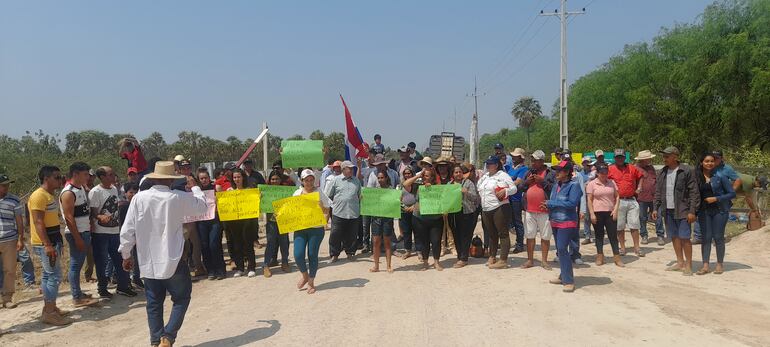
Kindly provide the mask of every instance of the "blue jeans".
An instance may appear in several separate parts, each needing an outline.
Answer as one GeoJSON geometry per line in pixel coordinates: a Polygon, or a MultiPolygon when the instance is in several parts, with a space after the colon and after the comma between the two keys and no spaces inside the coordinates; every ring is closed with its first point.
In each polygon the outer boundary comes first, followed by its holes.
{"type": "Polygon", "coordinates": [[[516,239],[515,248],[519,250],[524,250],[524,227],[523,223],[522,216],[523,209],[521,201],[511,201],[512,214],[511,225],[509,229],[515,229],[516,235],[516,239]]]}
{"type": "Polygon", "coordinates": [[[266,233],[267,245],[264,260],[264,266],[268,268],[270,263],[277,259],[279,250],[281,254],[281,260],[282,264],[289,264],[289,238],[288,234],[280,234],[277,223],[273,221],[266,221],[266,233]]]}
{"type": "Polygon", "coordinates": [[[196,222],[197,232],[199,237],[203,262],[209,276],[224,276],[226,271],[222,246],[222,229],[220,221],[216,218],[211,220],[196,222]]]}
{"type": "Polygon", "coordinates": [[[305,273],[308,272],[308,267],[305,261],[305,252],[307,252],[309,267],[309,278],[315,278],[318,268],[318,255],[321,243],[324,237],[324,232],[323,228],[312,228],[299,231],[294,233],[294,253],[295,261],[301,273],[305,273]]]}
{"type": "Polygon", "coordinates": [[[59,285],[62,277],[61,268],[62,245],[60,241],[55,243],[52,239],[52,243],[57,253],[55,263],[51,265],[49,258],[45,252],[45,246],[33,246],[33,252],[41,259],[41,287],[44,299],[47,302],[55,302],[58,296],[59,285]]]}
{"type": "Polygon", "coordinates": [[[591,230],[592,222],[591,224],[590,212],[589,214],[586,210],[583,221],[583,234],[584,238],[589,239],[591,239],[591,230]]]}
{"type": "MultiPolygon", "coordinates": [[[[654,208],[654,202],[643,202],[639,201],[640,211],[640,235],[643,237],[648,237],[647,222],[654,208]]],[[[663,218],[658,218],[655,222],[655,228],[656,234],[658,238],[664,238],[663,218]]],[[[660,211],[658,211],[659,216],[660,215],[660,211]]]]}
{"type": "MultiPolygon", "coordinates": [[[[83,297],[83,295],[80,284],[81,271],[86,259],[87,251],[79,251],[75,244],[74,239],[70,233],[66,233],[65,236],[69,245],[70,261],[70,265],[68,275],[68,279],[70,283],[71,292],[73,299],[79,299],[83,297]]],[[[87,249],[91,247],[91,235],[89,231],[79,232],[87,249]]]]}
{"type": "Polygon", "coordinates": [[[574,278],[571,254],[571,250],[567,249],[575,246],[573,244],[579,244],[579,233],[577,228],[569,228],[565,229],[557,228],[553,228],[553,232],[556,239],[556,246],[558,254],[560,267],[561,272],[559,276],[563,284],[574,284],[574,278]]]}
{"type": "Polygon", "coordinates": [[[359,243],[363,245],[365,249],[366,248],[371,248],[371,230],[372,216],[362,216],[362,229],[361,233],[359,237],[359,243]]]}
{"type": "Polygon", "coordinates": [[[693,232],[695,241],[696,240],[701,240],[704,238],[703,237],[699,220],[696,220],[693,226],[693,232]]]}
{"type": "Polygon", "coordinates": [[[174,275],[167,279],[154,279],[144,278],[146,301],[146,311],[147,313],[151,344],[160,344],[161,337],[165,337],[172,341],[176,340],[177,334],[182,325],[191,297],[192,283],[190,273],[187,264],[184,260],[180,260],[174,275]],[[164,302],[168,292],[171,296],[173,304],[168,322],[164,327],[164,302]]]}
{"type": "Polygon", "coordinates": [[[704,264],[708,264],[710,260],[712,241],[713,240],[716,245],[717,262],[721,264],[724,260],[725,250],[725,229],[729,215],[729,212],[715,211],[700,211],[698,214],[698,219],[703,229],[703,237],[701,245],[702,258],[704,264]]]}
{"type": "Polygon", "coordinates": [[[122,257],[117,250],[120,245],[120,238],[119,234],[102,234],[94,233],[92,236],[93,251],[99,292],[106,292],[108,284],[111,279],[111,271],[117,276],[117,290],[124,291],[130,289],[129,274],[121,267],[116,267],[110,271],[114,264],[122,264],[122,257]]]}
{"type": "Polygon", "coordinates": [[[134,262],[132,270],[132,279],[133,283],[143,285],[140,274],[140,268],[138,262],[138,256],[137,252],[136,247],[132,247],[132,259],[134,259],[134,262]]]}

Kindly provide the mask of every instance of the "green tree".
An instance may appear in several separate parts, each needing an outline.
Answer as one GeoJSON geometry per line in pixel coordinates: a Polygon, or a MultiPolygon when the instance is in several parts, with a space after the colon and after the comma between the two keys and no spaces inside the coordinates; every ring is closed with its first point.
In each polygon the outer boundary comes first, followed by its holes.
{"type": "Polygon", "coordinates": [[[530,148],[530,129],[536,120],[542,117],[542,110],[539,101],[530,96],[525,96],[517,100],[512,107],[511,114],[518,123],[520,127],[524,129],[526,134],[526,147],[528,151],[530,148]]]}

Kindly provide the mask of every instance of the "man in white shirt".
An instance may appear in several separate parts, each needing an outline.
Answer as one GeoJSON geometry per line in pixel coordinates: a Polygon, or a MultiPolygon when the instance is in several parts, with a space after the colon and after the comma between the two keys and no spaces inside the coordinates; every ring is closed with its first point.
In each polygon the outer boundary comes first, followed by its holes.
{"type": "Polygon", "coordinates": [[[89,191],[89,205],[93,222],[92,243],[98,282],[98,292],[101,299],[111,299],[113,294],[108,291],[107,287],[110,279],[108,266],[115,264],[115,274],[117,278],[117,286],[116,293],[128,297],[133,297],[138,295],[131,289],[128,272],[124,271],[120,265],[123,261],[118,250],[120,242],[120,218],[118,210],[118,190],[114,185],[116,176],[112,168],[104,166],[97,169],[95,173],[101,182],[89,191]]]}
{"type": "Polygon", "coordinates": [[[156,164],[154,172],[145,177],[153,180],[154,184],[149,190],[139,192],[133,199],[127,213],[121,230],[119,252],[123,255],[123,269],[131,269],[135,260],[139,264],[141,276],[144,280],[147,303],[146,307],[150,332],[151,346],[172,346],[181,327],[190,299],[192,283],[187,263],[181,260],[184,246],[184,239],[182,223],[183,217],[204,214],[207,209],[205,196],[192,177],[187,176],[187,187],[192,193],[173,191],[168,187],[177,179],[186,177],[174,173],[174,163],[169,161],[161,161],[156,164]],[[173,306],[168,323],[164,327],[163,308],[166,292],[170,293],[173,306]],[[131,249],[136,244],[138,260],[131,257],[131,249]]]}

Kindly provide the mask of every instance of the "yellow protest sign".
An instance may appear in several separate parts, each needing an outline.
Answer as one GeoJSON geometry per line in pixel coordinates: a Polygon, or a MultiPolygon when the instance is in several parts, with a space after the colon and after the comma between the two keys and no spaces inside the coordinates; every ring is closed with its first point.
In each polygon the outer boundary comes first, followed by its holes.
{"type": "Polygon", "coordinates": [[[216,200],[220,221],[230,221],[237,220],[258,218],[260,213],[259,207],[260,201],[260,193],[259,189],[244,189],[240,190],[235,190],[220,192],[216,192],[216,200]]]}
{"type": "Polygon", "coordinates": [[[273,202],[274,213],[280,234],[285,234],[309,228],[322,226],[326,224],[326,219],[319,203],[320,197],[318,192],[286,198],[279,200],[273,202]]]}

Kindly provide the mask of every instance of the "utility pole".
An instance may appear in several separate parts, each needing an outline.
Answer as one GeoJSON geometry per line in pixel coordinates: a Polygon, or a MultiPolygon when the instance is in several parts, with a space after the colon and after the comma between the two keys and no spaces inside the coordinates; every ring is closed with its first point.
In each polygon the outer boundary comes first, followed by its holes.
{"type": "Polygon", "coordinates": [[[479,151],[478,144],[479,146],[478,129],[478,96],[485,96],[485,93],[479,94],[477,87],[477,80],[478,79],[474,78],[474,92],[468,96],[472,96],[474,99],[474,113],[472,119],[470,133],[470,145],[469,162],[478,168],[479,164],[478,160],[479,158],[479,151]]]}
{"type": "Polygon", "coordinates": [[[569,16],[585,14],[585,7],[580,11],[566,11],[566,4],[567,0],[561,0],[561,10],[556,10],[552,13],[545,13],[541,11],[540,16],[559,16],[561,27],[561,58],[560,81],[560,147],[565,149],[569,148],[568,120],[567,99],[568,92],[567,75],[567,20],[569,16]]]}

